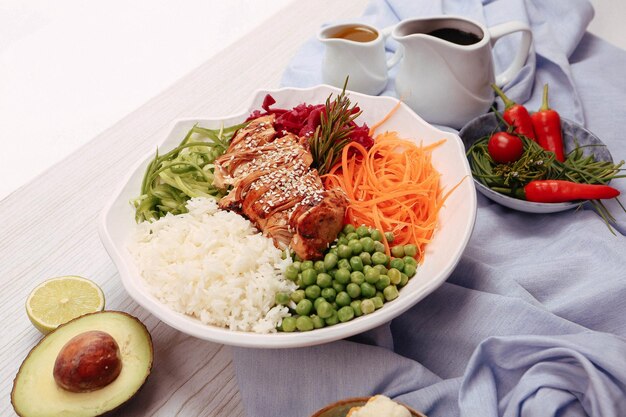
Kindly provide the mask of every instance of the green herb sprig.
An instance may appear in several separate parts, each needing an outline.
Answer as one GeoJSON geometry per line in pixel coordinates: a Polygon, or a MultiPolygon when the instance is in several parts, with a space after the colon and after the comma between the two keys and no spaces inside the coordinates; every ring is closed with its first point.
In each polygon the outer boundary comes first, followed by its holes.
{"type": "Polygon", "coordinates": [[[313,157],[313,163],[321,176],[328,173],[333,166],[339,161],[343,149],[350,141],[349,135],[354,129],[353,121],[361,114],[361,111],[354,112],[356,105],[353,106],[345,93],[346,86],[348,81],[347,78],[342,91],[332,102],[331,99],[332,95],[328,97],[325,103],[325,111],[321,113],[320,124],[316,129],[309,141],[310,150],[313,157]]]}

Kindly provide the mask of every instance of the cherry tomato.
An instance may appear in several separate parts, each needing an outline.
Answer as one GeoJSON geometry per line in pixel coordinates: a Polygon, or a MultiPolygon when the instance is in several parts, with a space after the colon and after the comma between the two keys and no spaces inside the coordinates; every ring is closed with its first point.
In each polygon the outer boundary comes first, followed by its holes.
{"type": "Polygon", "coordinates": [[[488,144],[488,151],[493,160],[498,163],[508,163],[513,162],[519,159],[523,153],[523,142],[519,137],[505,132],[497,132],[490,137],[488,144]]]}

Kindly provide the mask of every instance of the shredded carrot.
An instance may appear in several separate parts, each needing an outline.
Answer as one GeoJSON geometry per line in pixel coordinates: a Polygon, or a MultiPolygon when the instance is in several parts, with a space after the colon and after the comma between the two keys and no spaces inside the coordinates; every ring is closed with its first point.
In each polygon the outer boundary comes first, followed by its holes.
{"type": "Polygon", "coordinates": [[[372,138],[374,134],[377,128],[378,128],[383,124],[397,111],[400,106],[402,102],[401,99],[389,112],[385,117],[370,127],[369,134],[372,138]]]}
{"type": "MultiPolygon", "coordinates": [[[[346,216],[349,222],[355,225],[367,225],[385,232],[389,231],[394,234],[393,245],[413,243],[418,247],[418,260],[423,260],[425,246],[431,239],[437,225],[438,213],[447,198],[456,186],[446,194],[442,193],[440,186],[440,175],[431,162],[432,151],[443,143],[445,139],[427,146],[417,145],[413,142],[399,138],[397,132],[386,132],[376,136],[374,146],[369,150],[355,142],[351,142],[343,148],[341,161],[333,167],[329,173],[322,177],[326,188],[340,187],[344,190],[349,200],[346,216]]],[[[385,240],[386,253],[389,254],[389,243],[385,240]]],[[[374,129],[385,121],[388,116],[372,128],[374,129]]]]}

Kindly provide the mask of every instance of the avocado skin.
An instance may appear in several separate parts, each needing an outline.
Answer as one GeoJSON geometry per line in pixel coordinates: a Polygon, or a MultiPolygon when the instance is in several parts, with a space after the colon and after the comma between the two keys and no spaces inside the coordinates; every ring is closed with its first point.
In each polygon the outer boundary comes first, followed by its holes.
{"type": "MultiPolygon", "coordinates": [[[[142,335],[145,339],[145,345],[148,349],[147,361],[145,369],[145,376],[129,390],[134,390],[126,399],[113,407],[109,409],[101,409],[97,413],[89,415],[94,417],[103,416],[107,416],[112,414],[137,395],[145,384],[152,370],[154,355],[153,341],[150,333],[146,327],[137,317],[122,311],[111,310],[107,310],[83,315],[61,325],[56,329],[43,337],[30,351],[22,363],[13,381],[13,387],[11,393],[11,403],[17,415],[21,417],[32,417],[36,416],[24,412],[20,408],[19,400],[17,398],[18,381],[22,372],[29,360],[42,344],[51,338],[55,338],[61,329],[75,327],[77,322],[87,320],[91,317],[97,315],[110,316],[119,316],[126,319],[140,327],[142,335]]],[[[58,353],[59,352],[51,352],[52,359],[53,363],[58,353]]],[[[42,376],[47,377],[54,381],[53,374],[42,376]]],[[[40,414],[36,414],[37,417],[44,417],[40,414]]],[[[62,343],[63,346],[69,339],[69,338],[62,343]]],[[[82,417],[86,414],[80,414],[82,417]]],[[[49,414],[52,416],[57,414],[49,414]]]]}

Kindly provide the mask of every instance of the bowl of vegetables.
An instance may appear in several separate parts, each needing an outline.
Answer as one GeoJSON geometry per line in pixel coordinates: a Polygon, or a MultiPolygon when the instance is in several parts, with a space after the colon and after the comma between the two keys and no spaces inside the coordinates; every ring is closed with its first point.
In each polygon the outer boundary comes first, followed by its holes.
{"type": "Polygon", "coordinates": [[[132,168],[103,209],[99,226],[100,237],[119,272],[122,285],[133,299],[165,323],[192,336],[229,345],[270,348],[308,346],[337,340],[371,329],[395,318],[440,286],[454,270],[470,238],[476,215],[476,195],[463,145],[458,135],[432,127],[395,98],[369,96],[324,85],[306,89],[259,90],[239,114],[222,117],[193,117],[174,121],[168,134],[158,139],[158,151],[149,153],[132,168]]]}
{"type": "Polygon", "coordinates": [[[503,114],[492,112],[480,116],[467,123],[461,130],[459,134],[464,143],[476,187],[479,192],[491,200],[509,208],[530,213],[550,213],[563,211],[578,207],[588,200],[603,214],[601,200],[618,197],[619,191],[607,185],[611,180],[619,177],[623,161],[615,164],[608,148],[597,136],[578,123],[559,117],[558,113],[547,107],[547,85],[544,89],[544,108],[551,113],[541,115],[542,110],[531,114],[526,111],[511,114],[511,110],[518,110],[521,106],[511,102],[504,95],[506,107],[503,114]]]}

